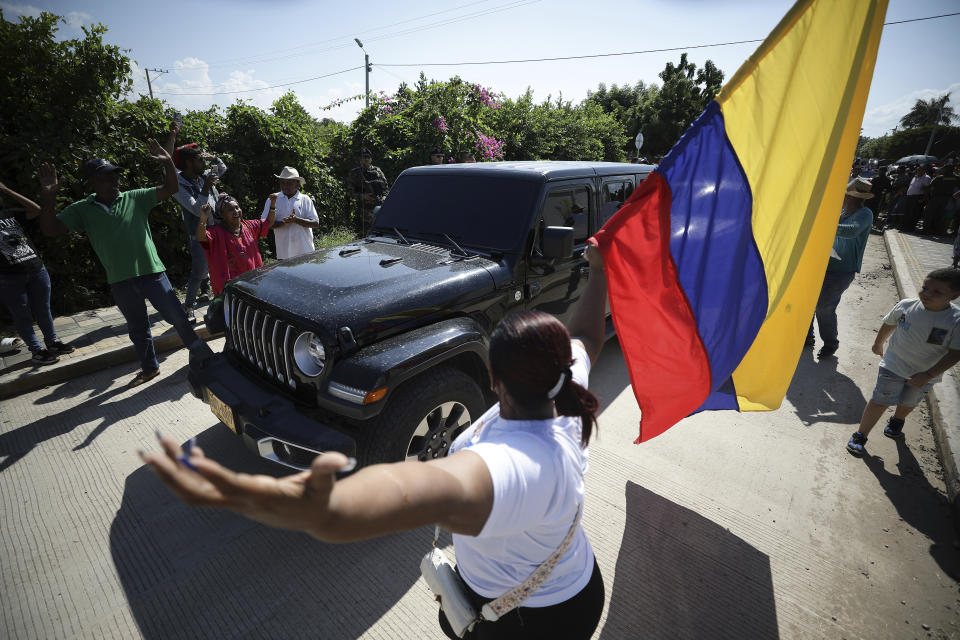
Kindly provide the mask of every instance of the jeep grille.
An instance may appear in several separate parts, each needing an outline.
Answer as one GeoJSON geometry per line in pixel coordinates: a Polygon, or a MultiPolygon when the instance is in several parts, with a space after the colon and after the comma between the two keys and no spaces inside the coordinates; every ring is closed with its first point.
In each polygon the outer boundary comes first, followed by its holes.
{"type": "Polygon", "coordinates": [[[278,319],[265,312],[250,305],[236,296],[230,295],[229,299],[231,324],[230,331],[234,350],[263,375],[292,389],[297,389],[297,382],[293,375],[295,365],[292,357],[293,345],[298,333],[294,326],[278,319]]]}

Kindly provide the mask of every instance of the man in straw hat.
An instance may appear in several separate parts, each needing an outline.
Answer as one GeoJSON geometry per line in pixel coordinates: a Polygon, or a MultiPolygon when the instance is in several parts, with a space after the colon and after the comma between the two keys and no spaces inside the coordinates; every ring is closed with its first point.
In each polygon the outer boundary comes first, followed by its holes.
{"type": "MultiPolygon", "coordinates": [[[[312,199],[300,191],[305,181],[294,167],[285,166],[279,175],[275,174],[279,181],[281,190],[275,199],[276,215],[273,226],[277,255],[280,260],[296,257],[314,251],[313,230],[319,227],[319,220],[312,199]]],[[[274,201],[271,196],[265,203],[261,219],[267,219],[274,201]]]]}
{"type": "MultiPolygon", "coordinates": [[[[873,222],[873,212],[866,205],[866,201],[873,197],[871,181],[857,177],[848,184],[832,251],[817,304],[815,314],[818,329],[823,345],[818,354],[820,360],[833,356],[839,347],[836,309],[843,294],[861,268],[863,255],[873,222]]],[[[812,320],[804,346],[815,346],[812,320]]]]}

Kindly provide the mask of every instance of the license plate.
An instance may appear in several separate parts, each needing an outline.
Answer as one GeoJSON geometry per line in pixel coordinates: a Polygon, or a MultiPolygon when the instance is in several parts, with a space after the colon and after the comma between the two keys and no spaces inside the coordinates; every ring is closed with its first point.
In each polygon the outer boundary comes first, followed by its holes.
{"type": "Polygon", "coordinates": [[[207,390],[211,412],[222,421],[229,428],[236,433],[237,431],[234,418],[233,410],[208,389],[207,390]]]}

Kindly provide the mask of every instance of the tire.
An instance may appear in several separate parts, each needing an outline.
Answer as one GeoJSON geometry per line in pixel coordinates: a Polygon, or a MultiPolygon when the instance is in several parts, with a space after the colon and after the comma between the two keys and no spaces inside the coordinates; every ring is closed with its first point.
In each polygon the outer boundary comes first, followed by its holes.
{"type": "Polygon", "coordinates": [[[399,388],[382,413],[372,421],[359,446],[358,458],[361,465],[408,460],[424,460],[446,456],[454,439],[484,412],[486,403],[477,383],[467,374],[451,367],[439,367],[407,382],[399,388]]]}

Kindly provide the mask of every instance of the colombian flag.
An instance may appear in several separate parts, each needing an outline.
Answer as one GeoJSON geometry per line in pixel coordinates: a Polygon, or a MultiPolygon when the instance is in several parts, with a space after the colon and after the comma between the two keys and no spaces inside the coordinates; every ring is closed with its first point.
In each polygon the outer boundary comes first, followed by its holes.
{"type": "Polygon", "coordinates": [[[639,442],[650,439],[698,409],[772,410],[778,408],[790,383],[814,309],[828,261],[869,90],[886,9],[887,0],[799,0],[627,202],[595,237],[606,264],[611,311],[642,416],[639,442]]]}

